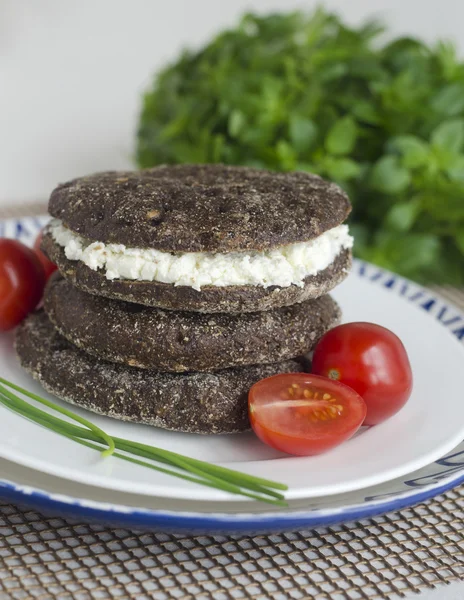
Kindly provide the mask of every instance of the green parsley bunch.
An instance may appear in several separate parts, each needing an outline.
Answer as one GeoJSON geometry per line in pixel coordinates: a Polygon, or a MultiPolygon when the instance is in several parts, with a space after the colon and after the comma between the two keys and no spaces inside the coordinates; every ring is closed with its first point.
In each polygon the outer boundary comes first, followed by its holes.
{"type": "Polygon", "coordinates": [[[149,167],[161,163],[196,163],[217,162],[255,166],[277,170],[301,170],[315,172],[342,185],[349,193],[354,206],[351,222],[356,238],[356,255],[419,281],[464,284],[464,63],[459,60],[451,43],[444,42],[431,46],[410,37],[381,43],[384,27],[373,21],[354,28],[321,9],[310,15],[300,13],[244,16],[237,28],[224,31],[199,52],[187,52],[156,76],[152,89],[145,94],[139,125],[136,156],[139,167],[149,167]]]}

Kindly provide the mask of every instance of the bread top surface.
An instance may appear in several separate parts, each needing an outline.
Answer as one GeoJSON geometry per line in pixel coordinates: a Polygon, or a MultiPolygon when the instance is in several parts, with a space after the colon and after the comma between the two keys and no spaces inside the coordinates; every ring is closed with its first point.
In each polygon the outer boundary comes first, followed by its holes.
{"type": "Polygon", "coordinates": [[[247,167],[211,164],[207,165],[165,165],[141,171],[111,171],[97,173],[61,184],[52,192],[49,204],[50,215],[61,220],[65,226],[89,240],[141,248],[152,248],[169,252],[236,252],[250,250],[263,250],[313,239],[343,222],[349,214],[351,207],[348,197],[338,186],[312,174],[302,172],[278,173],[247,167]]]}

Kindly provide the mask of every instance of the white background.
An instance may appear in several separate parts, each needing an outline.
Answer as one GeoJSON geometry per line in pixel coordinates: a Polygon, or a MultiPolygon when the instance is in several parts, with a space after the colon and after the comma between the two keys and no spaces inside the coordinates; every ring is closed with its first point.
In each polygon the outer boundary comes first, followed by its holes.
{"type": "MultiPolygon", "coordinates": [[[[314,8],[316,1],[268,0],[81,0],[73,2],[60,0],[0,0],[0,206],[46,198],[57,182],[98,170],[130,166],[141,93],[151,79],[151,74],[168,60],[173,59],[181,47],[202,45],[218,28],[231,25],[247,9],[265,11],[299,8],[314,8]]],[[[429,40],[446,37],[455,39],[464,55],[464,2],[456,0],[329,0],[325,4],[336,9],[354,24],[372,13],[384,17],[394,33],[413,33],[429,40]]]]}
{"type": "MultiPolygon", "coordinates": [[[[185,46],[199,46],[221,27],[230,25],[246,10],[265,11],[314,7],[317,2],[282,0],[82,0],[74,2],[59,0],[0,0],[0,208],[46,198],[57,182],[100,169],[130,167],[141,92],[151,80],[151,74],[185,46]]],[[[369,15],[377,15],[386,19],[393,33],[417,35],[430,41],[442,38],[453,38],[464,56],[464,1],[454,0],[327,0],[326,5],[337,10],[354,24],[369,15]]],[[[460,600],[464,595],[463,583],[419,595],[422,600],[460,600]]]]}

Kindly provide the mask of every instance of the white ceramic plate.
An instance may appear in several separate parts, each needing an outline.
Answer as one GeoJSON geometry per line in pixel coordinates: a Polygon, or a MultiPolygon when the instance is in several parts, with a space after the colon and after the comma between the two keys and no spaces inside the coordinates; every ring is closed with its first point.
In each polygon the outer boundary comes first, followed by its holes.
{"type": "MultiPolygon", "coordinates": [[[[451,308],[442,305],[440,315],[433,314],[439,305],[418,286],[363,263],[356,263],[352,275],[336,290],[335,295],[342,307],[345,321],[363,320],[376,322],[395,331],[403,341],[410,356],[415,380],[413,395],[406,406],[390,420],[374,428],[366,429],[340,447],[319,457],[297,458],[284,456],[264,446],[251,434],[205,437],[167,432],[150,427],[124,423],[78,411],[112,434],[159,446],[257,475],[281,481],[289,485],[288,499],[302,499],[339,494],[379,484],[402,476],[427,465],[455,447],[464,436],[464,405],[462,401],[460,374],[464,360],[464,348],[449,330],[463,318],[451,308]],[[444,328],[443,321],[450,325],[444,328]]],[[[0,456],[15,463],[58,477],[93,486],[159,497],[208,501],[231,501],[231,495],[173,478],[112,458],[102,460],[97,453],[32,424],[2,407],[0,411],[2,426],[0,456]]],[[[20,368],[12,351],[10,337],[1,338],[0,357],[1,372],[7,378],[41,394],[40,388],[20,368]]],[[[3,224],[3,235],[19,236],[26,240],[35,235],[40,220],[22,220],[20,224],[3,224]]]]}
{"type": "Polygon", "coordinates": [[[207,502],[153,497],[109,490],[91,486],[52,476],[0,459],[0,497],[11,502],[31,506],[43,513],[59,515],[83,522],[94,521],[112,526],[189,534],[203,533],[208,534],[255,534],[289,530],[293,531],[362,519],[422,502],[464,482],[464,442],[448,455],[407,476],[361,490],[319,498],[292,500],[287,508],[273,508],[263,503],[223,502],[207,502]]]}

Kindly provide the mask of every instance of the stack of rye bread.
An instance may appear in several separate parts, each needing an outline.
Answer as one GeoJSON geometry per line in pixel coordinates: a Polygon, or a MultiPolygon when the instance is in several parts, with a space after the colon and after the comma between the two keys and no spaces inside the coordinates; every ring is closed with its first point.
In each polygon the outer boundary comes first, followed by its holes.
{"type": "Polygon", "coordinates": [[[340,321],[340,308],[327,293],[344,279],[350,268],[352,239],[344,222],[350,211],[349,199],[339,187],[308,173],[272,173],[264,170],[218,165],[162,166],[138,172],[102,172],[57,186],[50,197],[49,210],[53,219],[44,232],[42,249],[60,270],[48,282],[43,309],[32,314],[17,330],[16,348],[22,364],[47,390],[67,401],[100,414],[173,430],[206,434],[239,432],[249,429],[247,395],[251,386],[262,378],[281,373],[303,371],[301,359],[310,352],[320,337],[340,321]]]}

